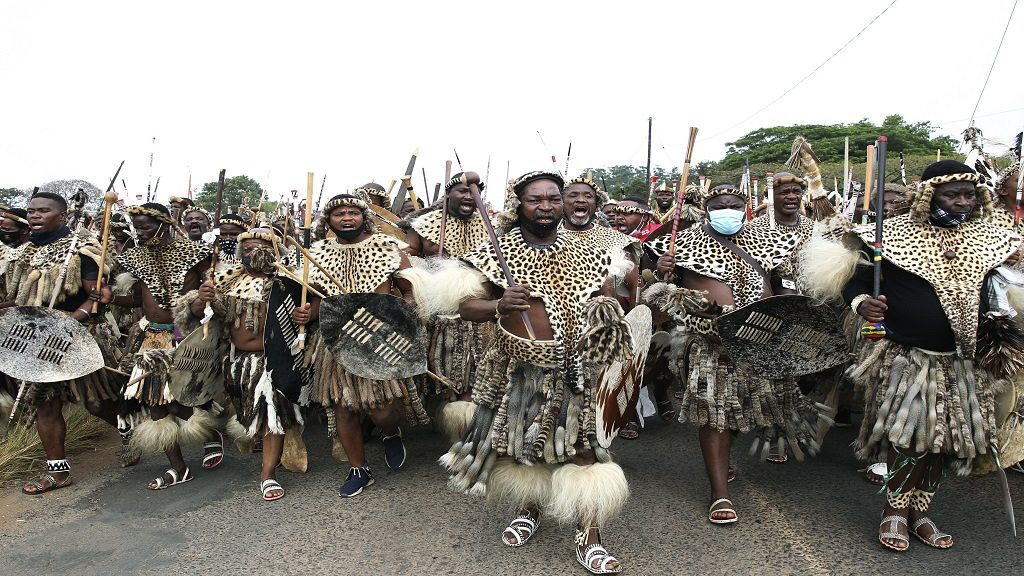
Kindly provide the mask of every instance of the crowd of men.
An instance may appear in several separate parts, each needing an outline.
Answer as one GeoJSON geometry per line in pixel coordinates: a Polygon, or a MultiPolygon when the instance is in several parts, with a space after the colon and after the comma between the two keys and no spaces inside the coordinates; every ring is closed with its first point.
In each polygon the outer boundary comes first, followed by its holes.
{"type": "Polygon", "coordinates": [[[2,376],[0,406],[13,425],[35,425],[47,458],[45,473],[23,485],[24,494],[40,495],[73,482],[65,450],[64,405],[78,402],[121,434],[120,466],[136,465],[145,452],[164,452],[171,466],[146,486],[154,491],[177,487],[195,477],[182,446],[201,442],[204,471],[222,465],[229,437],[243,452],[262,452],[259,498],[272,502],[285,496],[277,467],[305,470],[304,421],[324,417],[334,456],[350,465],[338,494],[351,499],[375,482],[364,444],[378,431],[385,465],[396,470],[407,460],[403,437],[416,424],[431,424],[453,442],[440,459],[454,491],[485,496],[512,517],[500,538],[509,547],[524,546],[544,520],[575,525],[575,558],[590,573],[617,573],[624,567],[601,542],[600,529],[615,518],[630,495],[627,477],[611,457],[610,441],[637,439],[648,416],[695,424],[710,483],[708,522],[724,526],[740,520],[728,486],[736,476],[730,447],[740,431],[757,434],[760,458],[779,463],[817,453],[828,427],[864,410],[855,448],[884,486],[885,502],[877,537],[887,549],[906,551],[912,536],[929,546],[949,549],[955,541],[929,517],[930,503],[945,474],[989,473],[1024,460],[1022,441],[1011,436],[1019,421],[1019,369],[1024,363],[1020,310],[1019,159],[998,173],[948,159],[927,166],[917,185],[885,184],[881,215],[853,197],[847,210],[813,211],[823,189],[817,165],[795,145],[798,170],[774,173],[765,201],[758,206],[748,187],[730,184],[651,187],[650,195],[613,200],[591,179],[535,170],[506,183],[504,210],[491,217],[482,208],[483,181],[473,171],[453,175],[436,204],[424,208],[408,201],[398,216],[384,187],[371,183],[331,198],[319,209],[310,245],[287,217],[273,222],[257,210],[215,218],[186,198],[131,206],[85,225],[85,217],[58,194],[35,193],[24,208],[4,208],[0,225],[3,317],[21,309],[50,307],[82,323],[103,356],[104,368],[53,383],[2,376]],[[782,376],[757,369],[723,327],[725,317],[773,297],[800,294],[812,309],[837,318],[834,331],[850,334],[845,362],[782,376]],[[882,325],[883,338],[861,337],[862,328],[882,325]],[[873,288],[874,261],[880,266],[879,289],[873,288]],[[881,246],[873,223],[883,215],[881,246]]]}

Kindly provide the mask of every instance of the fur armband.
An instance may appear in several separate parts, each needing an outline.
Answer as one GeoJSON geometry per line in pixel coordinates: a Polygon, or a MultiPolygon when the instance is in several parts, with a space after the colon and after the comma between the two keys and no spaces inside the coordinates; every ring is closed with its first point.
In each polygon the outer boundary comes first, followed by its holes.
{"type": "MultiPolygon", "coordinates": [[[[190,291],[183,295],[179,296],[172,306],[173,323],[179,328],[182,334],[187,334],[200,327],[201,323],[201,317],[196,317],[191,310],[191,303],[198,298],[198,289],[190,291]]],[[[227,309],[220,294],[217,294],[216,298],[211,304],[214,314],[223,318],[227,317],[227,309]]]]}
{"type": "Polygon", "coordinates": [[[436,316],[454,314],[458,313],[459,305],[466,300],[486,297],[485,277],[477,270],[465,264],[451,260],[429,259],[426,267],[407,268],[397,272],[396,276],[407,280],[411,283],[418,313],[422,319],[427,320],[436,316]]]}
{"type": "Polygon", "coordinates": [[[668,314],[684,316],[689,313],[697,313],[703,315],[719,315],[722,311],[721,306],[707,299],[707,291],[687,289],[663,282],[657,282],[646,289],[641,295],[641,301],[650,305],[655,306],[668,314]]]}
{"type": "Polygon", "coordinates": [[[116,276],[114,281],[110,287],[114,296],[128,296],[132,291],[136,283],[140,280],[128,272],[122,272],[116,276]]]}
{"type": "Polygon", "coordinates": [[[616,299],[605,296],[600,296],[585,304],[584,313],[587,328],[581,340],[581,345],[587,360],[599,365],[632,357],[633,353],[633,341],[628,322],[624,318],[624,312],[616,299]]]}

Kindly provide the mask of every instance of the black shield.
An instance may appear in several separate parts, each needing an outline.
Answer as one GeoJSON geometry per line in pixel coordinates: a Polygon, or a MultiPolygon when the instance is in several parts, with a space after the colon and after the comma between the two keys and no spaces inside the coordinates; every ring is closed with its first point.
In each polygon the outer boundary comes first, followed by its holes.
{"type": "Polygon", "coordinates": [[[815,305],[810,298],[800,295],[781,295],[763,299],[718,317],[715,321],[723,346],[732,359],[752,364],[757,373],[771,379],[791,377],[818,372],[848,361],[850,357],[842,321],[842,309],[827,305],[815,305]]]}
{"type": "Polygon", "coordinates": [[[302,388],[312,383],[313,373],[312,365],[303,366],[304,353],[295,345],[298,334],[298,326],[293,323],[291,317],[292,312],[301,302],[301,286],[287,278],[276,278],[271,288],[268,303],[264,334],[264,347],[267,369],[271,370],[273,387],[280,392],[292,403],[298,402],[302,388]]]}
{"type": "Polygon", "coordinates": [[[388,294],[363,293],[332,296],[322,301],[320,307],[321,336],[338,362],[354,375],[369,379],[380,380],[408,378],[425,372],[427,368],[426,359],[425,330],[416,313],[403,299],[388,294]]]}

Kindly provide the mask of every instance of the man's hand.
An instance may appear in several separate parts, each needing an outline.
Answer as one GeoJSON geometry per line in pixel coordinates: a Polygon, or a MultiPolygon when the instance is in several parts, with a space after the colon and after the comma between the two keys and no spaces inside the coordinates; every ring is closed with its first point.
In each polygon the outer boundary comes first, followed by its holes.
{"type": "Polygon", "coordinates": [[[209,303],[214,301],[216,297],[216,292],[214,282],[207,280],[198,288],[198,299],[204,303],[209,303]]]}
{"type": "Polygon", "coordinates": [[[530,291],[528,287],[521,285],[507,288],[496,306],[498,314],[503,316],[522,311],[527,311],[530,307],[529,303],[530,291]]]}
{"type": "Polygon", "coordinates": [[[675,259],[673,254],[666,252],[657,260],[657,269],[660,275],[664,276],[673,272],[675,268],[675,259]]]}
{"type": "Polygon", "coordinates": [[[308,302],[302,307],[298,307],[294,309],[291,315],[292,321],[296,324],[302,326],[306,325],[310,322],[311,316],[310,310],[311,306],[308,302]]]}
{"type": "Polygon", "coordinates": [[[1009,266],[1013,266],[1017,264],[1021,259],[1021,248],[1019,248],[1015,251],[1006,259],[1005,264],[1009,266]]]}
{"type": "Polygon", "coordinates": [[[93,290],[90,294],[88,299],[99,302],[101,304],[108,304],[112,302],[114,298],[111,288],[107,285],[103,285],[99,291],[93,290]]]}
{"type": "Polygon", "coordinates": [[[879,323],[884,321],[884,313],[887,309],[886,298],[884,295],[880,295],[878,299],[868,298],[861,302],[857,309],[857,313],[868,322],[875,323],[879,323]]]}

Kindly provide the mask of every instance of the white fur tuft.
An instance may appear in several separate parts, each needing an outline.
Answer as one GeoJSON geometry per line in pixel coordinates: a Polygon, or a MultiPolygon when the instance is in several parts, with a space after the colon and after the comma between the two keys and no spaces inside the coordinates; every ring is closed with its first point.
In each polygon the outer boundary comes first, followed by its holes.
{"type": "Polygon", "coordinates": [[[556,469],[552,476],[550,495],[544,508],[545,513],[564,524],[578,523],[586,527],[604,527],[620,513],[629,495],[629,487],[621,467],[617,464],[609,462],[580,466],[573,464],[565,464],[556,469]]]}
{"type": "Polygon", "coordinates": [[[529,507],[541,506],[550,496],[552,472],[548,466],[541,464],[528,465],[515,462],[510,458],[498,458],[490,472],[486,487],[487,500],[514,513],[529,507]]]}
{"type": "Polygon", "coordinates": [[[465,401],[455,401],[446,404],[441,408],[435,418],[436,427],[447,439],[454,443],[463,438],[475,414],[476,406],[473,402],[465,401]]]}
{"type": "Polygon", "coordinates": [[[138,424],[134,429],[130,443],[131,447],[142,452],[153,453],[162,452],[174,446],[179,439],[182,421],[175,416],[169,415],[157,420],[146,420],[138,424]]]}
{"type": "Polygon", "coordinates": [[[0,389],[0,417],[4,420],[8,419],[10,415],[11,409],[13,406],[14,398],[9,395],[6,391],[0,389]]]}
{"type": "Polygon", "coordinates": [[[213,436],[212,431],[215,428],[222,428],[224,424],[222,419],[216,417],[209,412],[194,407],[193,413],[188,420],[182,424],[179,443],[198,442],[204,442],[208,440],[213,436]]]}
{"type": "Polygon", "coordinates": [[[116,275],[114,282],[111,286],[111,290],[115,296],[126,296],[131,292],[133,287],[139,280],[136,278],[129,272],[124,272],[116,275]]]}
{"type": "Polygon", "coordinates": [[[472,298],[480,298],[486,295],[484,288],[485,279],[483,275],[469,266],[456,261],[446,260],[431,260],[428,268],[411,268],[403,269],[397,275],[408,280],[413,285],[413,294],[416,300],[419,315],[423,318],[431,318],[438,315],[457,314],[461,303],[472,298]]]}
{"type": "Polygon", "coordinates": [[[868,265],[867,260],[860,251],[848,249],[840,243],[827,240],[815,233],[800,252],[800,284],[804,293],[817,301],[840,299],[844,287],[854,274],[858,265],[868,265]]]}

